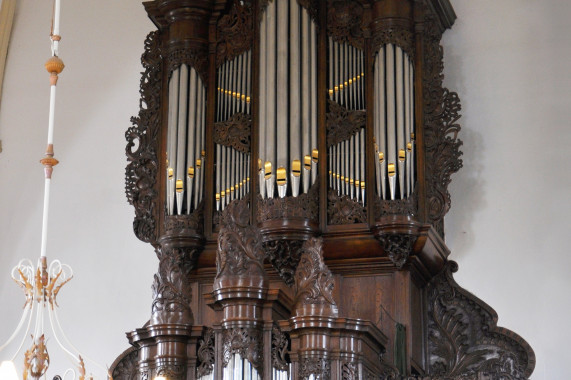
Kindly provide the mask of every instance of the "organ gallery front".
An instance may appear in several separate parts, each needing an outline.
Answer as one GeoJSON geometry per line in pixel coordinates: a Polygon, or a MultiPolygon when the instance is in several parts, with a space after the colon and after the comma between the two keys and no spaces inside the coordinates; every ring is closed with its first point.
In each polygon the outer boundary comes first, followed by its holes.
{"type": "Polygon", "coordinates": [[[448,259],[449,251],[444,242],[444,217],[450,206],[450,176],[462,167],[459,134],[460,103],[457,95],[442,86],[443,54],[439,39],[457,18],[448,0],[156,0],[143,3],[157,29],[148,35],[142,59],[141,108],[127,132],[126,194],[135,209],[134,231],[138,238],[153,245],[160,263],[152,281],[153,297],[148,323],[127,334],[132,347],[119,356],[112,367],[114,379],[224,379],[270,380],[309,379],[527,379],[536,365],[532,348],[516,334],[496,325],[497,315],[489,306],[462,288],[452,279],[458,265],[448,259]]]}

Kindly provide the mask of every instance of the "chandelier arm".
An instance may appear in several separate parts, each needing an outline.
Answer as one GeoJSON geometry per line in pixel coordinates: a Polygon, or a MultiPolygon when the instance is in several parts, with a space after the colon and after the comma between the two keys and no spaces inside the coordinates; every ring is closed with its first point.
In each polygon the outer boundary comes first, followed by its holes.
{"type": "MultiPolygon", "coordinates": [[[[31,323],[33,318],[34,306],[36,305],[32,302],[28,307],[29,310],[28,323],[26,330],[26,331],[23,335],[22,339],[14,355],[12,356],[11,361],[14,361],[17,356],[21,350],[27,337],[31,327],[31,323]]],[[[18,331],[15,331],[17,332],[13,335],[16,335],[18,331]]]]}
{"type": "Polygon", "coordinates": [[[16,329],[8,339],[1,347],[0,345],[0,351],[1,351],[9,345],[16,337],[22,328],[25,322],[28,315],[30,309],[30,305],[26,305],[16,329]]]}
{"type": "Polygon", "coordinates": [[[81,355],[77,349],[70,342],[63,331],[60,324],[57,314],[56,309],[49,308],[48,313],[53,335],[56,341],[60,347],[70,358],[79,363],[81,355]],[[77,351],[77,355],[63,345],[56,331],[56,325],[63,338],[64,342],[68,344],[71,349],[77,351]]]}

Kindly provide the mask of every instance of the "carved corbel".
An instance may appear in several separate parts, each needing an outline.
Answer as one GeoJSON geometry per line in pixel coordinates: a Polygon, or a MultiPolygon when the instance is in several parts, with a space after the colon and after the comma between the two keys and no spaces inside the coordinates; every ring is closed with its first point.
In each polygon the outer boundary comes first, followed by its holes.
{"type": "Polygon", "coordinates": [[[379,237],[378,239],[381,243],[385,252],[389,258],[397,268],[401,269],[406,262],[413,249],[414,244],[417,240],[417,236],[405,234],[387,234],[379,237]]]}
{"type": "Polygon", "coordinates": [[[338,308],[333,298],[332,293],[334,286],[334,281],[332,273],[324,263],[322,253],[322,238],[311,238],[302,246],[302,255],[295,274],[295,289],[294,312],[295,316],[314,315],[333,317],[338,316],[338,308]]]}
{"type": "Polygon", "coordinates": [[[281,240],[271,240],[264,243],[263,246],[267,256],[270,262],[279,275],[288,286],[293,286],[295,282],[294,278],[295,272],[301,258],[301,252],[304,241],[302,240],[281,240]]]}

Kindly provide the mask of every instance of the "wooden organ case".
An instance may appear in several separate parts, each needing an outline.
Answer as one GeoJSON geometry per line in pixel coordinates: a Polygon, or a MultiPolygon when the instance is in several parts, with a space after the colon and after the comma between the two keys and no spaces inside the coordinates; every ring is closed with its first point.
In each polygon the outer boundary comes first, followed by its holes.
{"type": "Polygon", "coordinates": [[[536,361],[531,347],[517,335],[496,325],[497,315],[490,307],[457,285],[451,276],[457,269],[444,242],[443,219],[451,204],[447,188],[452,174],[460,169],[459,97],[442,86],[442,50],[438,42],[457,17],[447,0],[157,0],[143,3],[157,30],[149,33],[142,58],[141,111],[127,132],[126,193],[135,210],[134,230],[138,238],[153,245],[160,261],[153,285],[154,296],[149,323],[127,335],[132,347],[120,356],[111,368],[115,379],[129,378],[282,380],[291,379],[525,379],[531,375],[536,361]]]}

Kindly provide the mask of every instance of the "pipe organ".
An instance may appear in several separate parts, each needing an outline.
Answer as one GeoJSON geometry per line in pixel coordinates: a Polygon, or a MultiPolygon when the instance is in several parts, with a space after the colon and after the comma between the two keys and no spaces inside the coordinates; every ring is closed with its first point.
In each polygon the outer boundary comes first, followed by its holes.
{"type": "Polygon", "coordinates": [[[152,284],[153,294],[149,322],[127,334],[131,346],[111,367],[115,380],[132,379],[204,380],[453,379],[529,378],[536,363],[532,349],[519,335],[497,326],[494,310],[456,284],[453,275],[457,268],[444,241],[444,217],[451,204],[447,188],[452,175],[462,167],[459,134],[459,96],[443,87],[441,35],[456,19],[448,0],[154,0],[143,3],[157,30],[148,34],[142,59],[141,108],[127,132],[126,194],[135,209],[134,231],[138,238],[154,246],[160,263],[152,284]]]}

